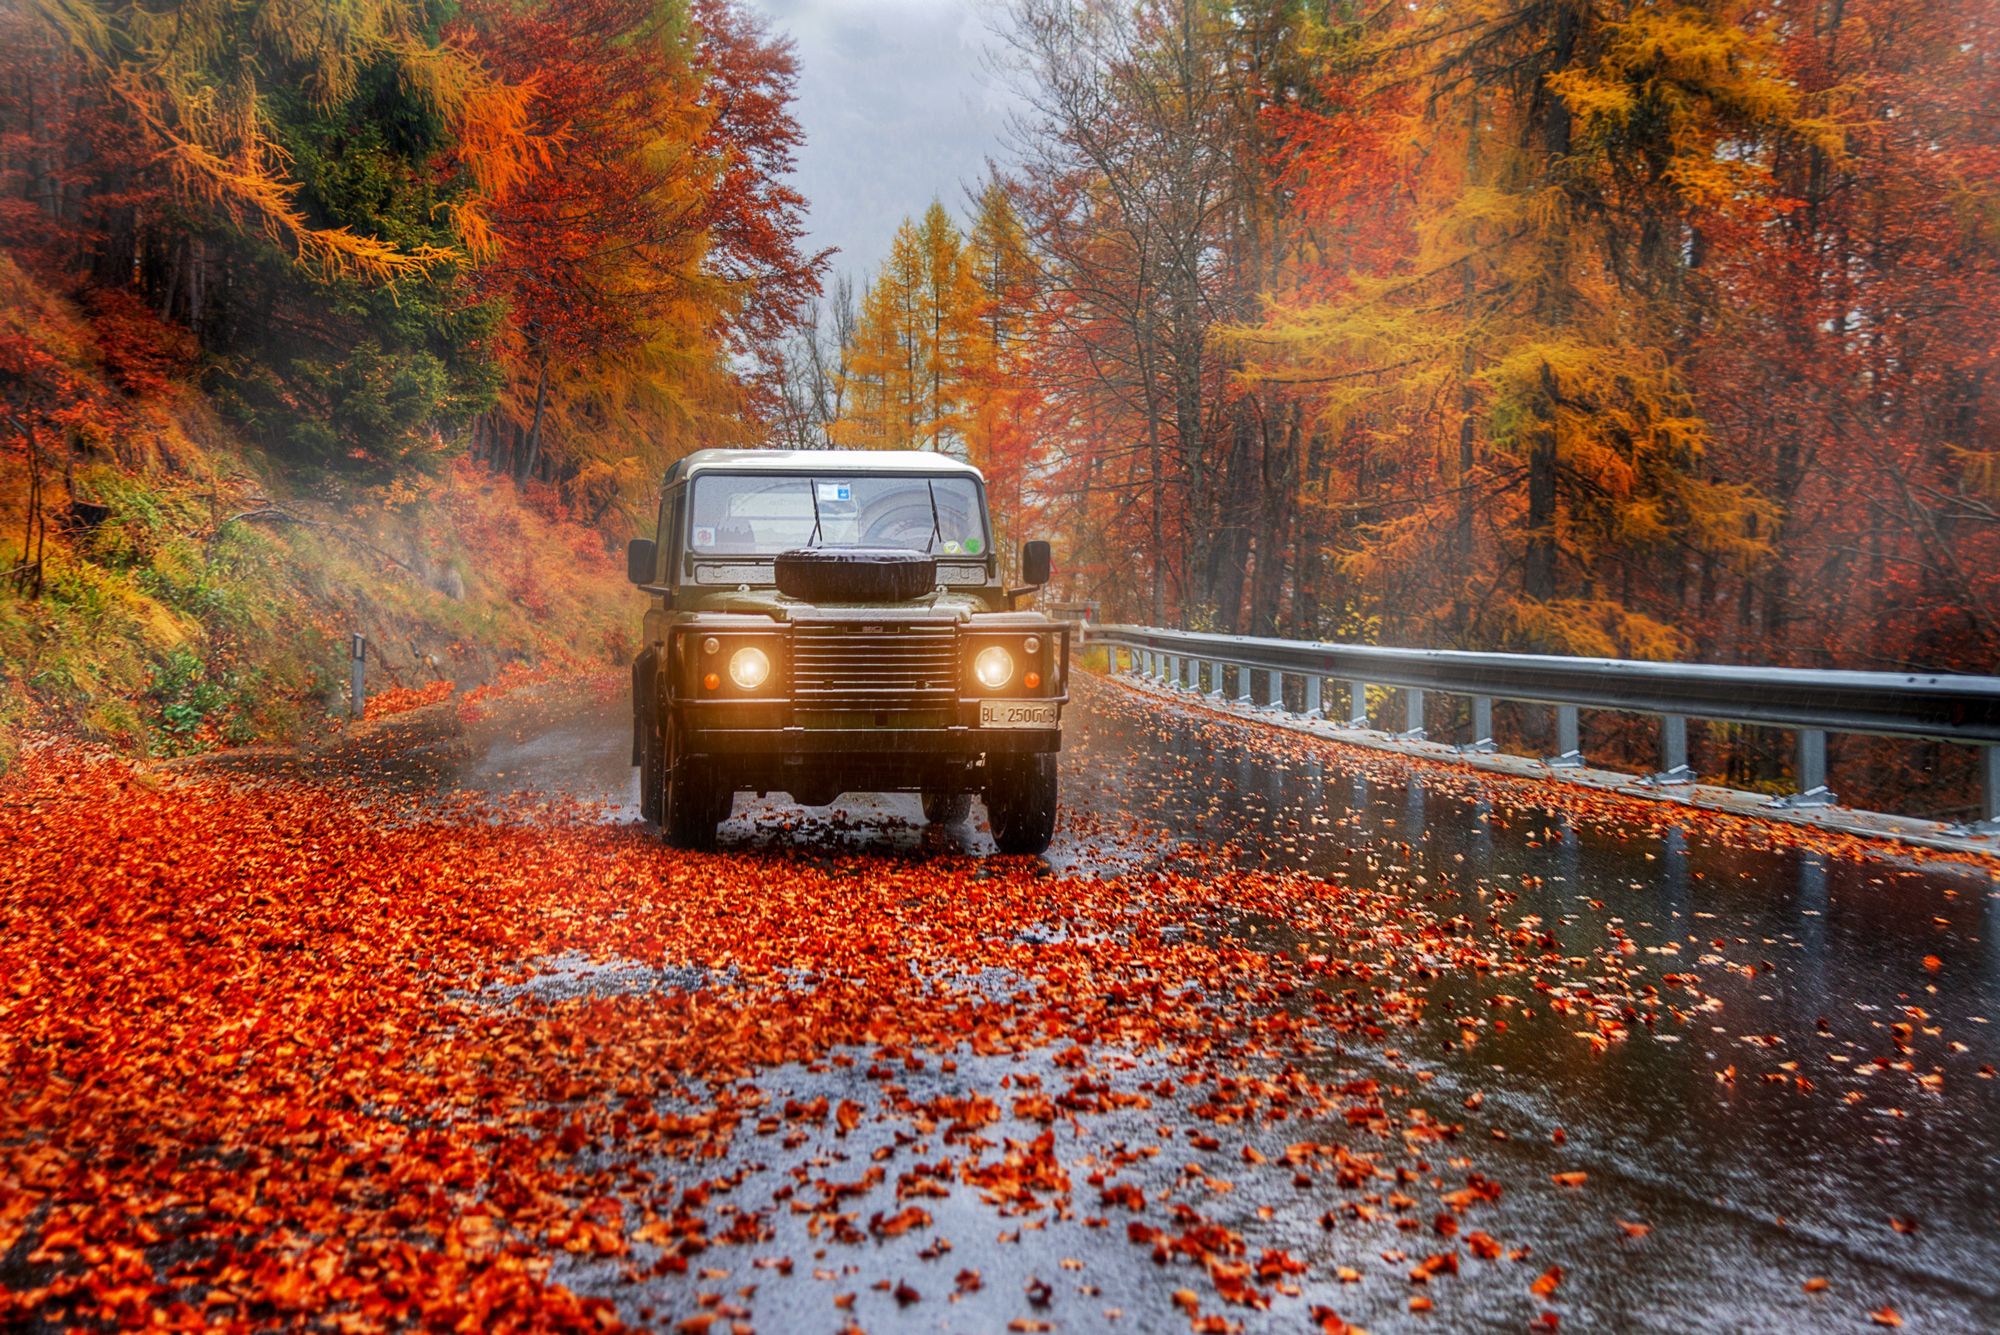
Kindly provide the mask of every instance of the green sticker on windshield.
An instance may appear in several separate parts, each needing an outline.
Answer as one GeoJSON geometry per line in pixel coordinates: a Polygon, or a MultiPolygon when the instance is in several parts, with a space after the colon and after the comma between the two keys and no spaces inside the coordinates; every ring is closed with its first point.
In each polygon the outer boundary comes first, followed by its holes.
{"type": "Polygon", "coordinates": [[[963,549],[966,554],[975,555],[980,553],[983,545],[981,539],[974,537],[964,539],[963,549]]]}

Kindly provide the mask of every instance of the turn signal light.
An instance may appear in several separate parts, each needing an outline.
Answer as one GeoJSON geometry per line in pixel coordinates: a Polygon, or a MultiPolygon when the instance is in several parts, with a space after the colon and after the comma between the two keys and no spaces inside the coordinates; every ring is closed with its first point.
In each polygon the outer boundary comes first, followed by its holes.
{"type": "Polygon", "coordinates": [[[711,691],[717,690],[720,685],[720,678],[718,674],[710,672],[703,677],[702,682],[704,689],[711,691]]]}
{"type": "Polygon", "coordinates": [[[1031,671],[1024,676],[1024,685],[1027,689],[1032,690],[1039,688],[1041,684],[1041,677],[1039,673],[1031,671]]]}

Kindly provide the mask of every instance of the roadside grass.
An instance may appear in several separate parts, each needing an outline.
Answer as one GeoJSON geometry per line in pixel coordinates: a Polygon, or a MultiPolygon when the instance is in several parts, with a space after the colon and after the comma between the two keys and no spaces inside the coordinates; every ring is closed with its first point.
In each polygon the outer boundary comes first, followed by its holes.
{"type": "MultiPolygon", "coordinates": [[[[40,591],[0,584],[0,773],[9,765],[23,730],[49,731],[108,745],[123,752],[168,757],[250,742],[291,741],[338,724],[346,709],[350,635],[368,638],[370,688],[418,690],[447,679],[466,689],[498,679],[509,666],[547,671],[596,668],[628,657],[636,614],[629,588],[600,531],[466,459],[446,464],[438,476],[380,490],[297,474],[232,431],[193,384],[193,368],[137,391],[84,313],[31,279],[0,252],[0,296],[6,329],[58,360],[83,391],[66,427],[42,433],[41,464],[46,530],[40,591]]],[[[0,571],[22,562],[30,486],[25,453],[15,452],[0,470],[0,571]]]]}

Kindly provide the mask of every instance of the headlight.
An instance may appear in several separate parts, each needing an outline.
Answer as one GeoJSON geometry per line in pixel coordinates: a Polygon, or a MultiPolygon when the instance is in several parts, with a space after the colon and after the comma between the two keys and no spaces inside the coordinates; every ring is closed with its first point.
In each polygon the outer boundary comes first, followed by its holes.
{"type": "Polygon", "coordinates": [[[978,681],[989,690],[996,690],[1006,685],[1012,678],[1014,671],[1014,659],[1006,649],[996,645],[983,650],[974,658],[973,671],[978,681]]]}
{"type": "Polygon", "coordinates": [[[755,690],[767,681],[771,673],[771,663],[768,655],[762,650],[754,646],[746,646],[736,650],[729,661],[729,676],[738,688],[746,691],[755,690]]]}

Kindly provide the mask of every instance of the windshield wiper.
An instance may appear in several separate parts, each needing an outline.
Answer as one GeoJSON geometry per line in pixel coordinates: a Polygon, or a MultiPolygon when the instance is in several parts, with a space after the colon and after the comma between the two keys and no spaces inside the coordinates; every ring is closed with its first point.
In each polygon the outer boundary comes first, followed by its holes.
{"type": "Polygon", "coordinates": [[[926,554],[934,554],[942,542],[941,523],[935,497],[934,484],[931,479],[926,479],[926,488],[933,519],[933,528],[926,554]]]}
{"type": "Polygon", "coordinates": [[[806,545],[810,548],[819,545],[822,535],[820,512],[817,501],[817,479],[807,478],[807,484],[814,517],[814,525],[812,533],[806,545]]]}

